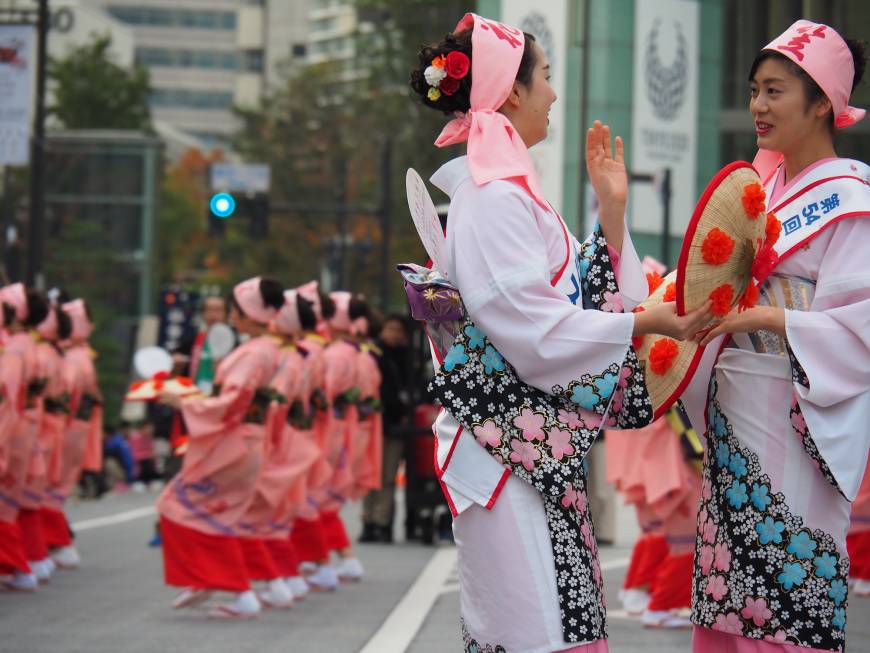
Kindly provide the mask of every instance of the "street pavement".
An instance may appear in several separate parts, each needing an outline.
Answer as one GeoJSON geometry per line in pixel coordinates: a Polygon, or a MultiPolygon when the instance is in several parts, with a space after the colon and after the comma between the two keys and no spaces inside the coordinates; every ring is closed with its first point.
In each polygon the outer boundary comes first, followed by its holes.
{"type": "MultiPolygon", "coordinates": [[[[153,531],[154,516],[151,510],[156,494],[126,494],[70,505],[68,513],[77,530],[77,541],[84,563],[78,571],[57,572],[51,582],[32,595],[0,593],[0,653],[218,653],[228,652],[284,653],[449,653],[460,651],[458,597],[454,549],[448,545],[424,547],[417,544],[367,545],[356,548],[368,574],[361,584],[343,585],[336,593],[313,595],[289,610],[265,612],[256,622],[215,622],[207,619],[204,611],[174,611],[168,606],[176,591],[163,585],[160,551],[145,546],[153,531]]],[[[625,547],[602,547],[601,556],[611,608],[609,614],[610,650],[614,653],[673,653],[690,650],[689,631],[651,631],[618,610],[616,596],[631,552],[625,547]]],[[[870,599],[854,599],[849,607],[849,653],[870,653],[870,599]]],[[[358,506],[348,506],[344,515],[350,530],[358,523],[358,506]]]]}

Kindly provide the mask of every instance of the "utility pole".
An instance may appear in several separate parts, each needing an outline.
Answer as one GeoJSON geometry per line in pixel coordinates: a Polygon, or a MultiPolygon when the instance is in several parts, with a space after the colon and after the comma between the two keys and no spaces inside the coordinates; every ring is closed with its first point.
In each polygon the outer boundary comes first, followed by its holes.
{"type": "Polygon", "coordinates": [[[383,144],[381,160],[381,194],[379,212],[381,227],[381,260],[380,283],[380,307],[385,314],[388,309],[389,305],[389,290],[390,284],[389,280],[392,273],[390,261],[391,219],[390,213],[392,197],[392,141],[391,137],[386,137],[383,144]]]}
{"type": "Polygon", "coordinates": [[[30,221],[28,243],[28,261],[26,278],[27,284],[41,289],[44,285],[43,269],[45,201],[45,106],[47,43],[49,24],[49,0],[39,0],[36,22],[37,36],[36,102],[31,150],[30,207],[30,221]]]}

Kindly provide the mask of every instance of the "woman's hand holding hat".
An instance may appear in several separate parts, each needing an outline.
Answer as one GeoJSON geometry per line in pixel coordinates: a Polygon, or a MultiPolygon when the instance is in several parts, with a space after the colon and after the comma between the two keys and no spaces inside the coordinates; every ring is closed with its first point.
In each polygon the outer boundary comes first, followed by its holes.
{"type": "Polygon", "coordinates": [[[682,341],[694,338],[712,319],[711,302],[710,301],[683,316],[677,314],[675,302],[665,302],[652,306],[636,314],[634,335],[658,334],[666,336],[682,341]]]}

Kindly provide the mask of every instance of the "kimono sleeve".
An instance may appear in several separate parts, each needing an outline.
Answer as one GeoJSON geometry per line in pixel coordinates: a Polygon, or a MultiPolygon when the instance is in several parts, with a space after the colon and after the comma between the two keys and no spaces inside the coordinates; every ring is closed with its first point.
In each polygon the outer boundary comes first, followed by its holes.
{"type": "MultiPolygon", "coordinates": [[[[454,226],[456,283],[471,319],[488,337],[502,356],[512,364],[521,380],[545,392],[557,394],[553,389],[570,387],[585,375],[601,376],[613,363],[620,367],[629,350],[634,323],[634,315],[586,310],[573,304],[551,285],[551,270],[545,242],[527,198],[520,190],[507,182],[492,182],[465,194],[454,226]]],[[[586,410],[596,407],[580,403],[586,410]]]]}
{"type": "Polygon", "coordinates": [[[257,368],[257,357],[249,353],[234,362],[232,370],[226,374],[221,385],[220,395],[203,399],[195,398],[183,400],[181,408],[182,415],[190,437],[196,438],[212,435],[242,422],[246,412],[252,403],[260,374],[257,368]]]}
{"type": "Polygon", "coordinates": [[[24,390],[25,365],[23,356],[17,353],[7,353],[0,355],[0,473],[4,472],[8,463],[8,442],[13,431],[18,425],[23,409],[22,397],[24,390]]]}
{"type": "Polygon", "coordinates": [[[819,462],[822,471],[848,499],[854,497],[864,472],[870,440],[870,358],[870,273],[866,268],[867,244],[870,240],[870,218],[863,216],[844,221],[830,228],[835,229],[820,266],[815,294],[810,311],[785,311],[786,337],[790,353],[797,404],[792,411],[792,423],[804,438],[805,449],[819,462]]]}

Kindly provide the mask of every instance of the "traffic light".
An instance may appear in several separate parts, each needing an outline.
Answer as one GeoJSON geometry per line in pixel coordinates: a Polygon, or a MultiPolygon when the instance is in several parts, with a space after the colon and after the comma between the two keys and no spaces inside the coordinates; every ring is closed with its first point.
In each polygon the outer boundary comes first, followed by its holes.
{"type": "Polygon", "coordinates": [[[210,198],[207,216],[208,232],[210,236],[221,236],[225,233],[226,223],[227,219],[234,214],[236,207],[236,201],[234,197],[228,193],[220,192],[215,194],[210,198]]]}
{"type": "Polygon", "coordinates": [[[268,237],[269,196],[264,193],[242,194],[237,197],[225,192],[220,192],[215,194],[210,198],[208,212],[208,233],[213,236],[221,236],[225,233],[226,225],[230,218],[238,215],[245,216],[248,221],[248,234],[255,239],[262,239],[268,237]]]}

